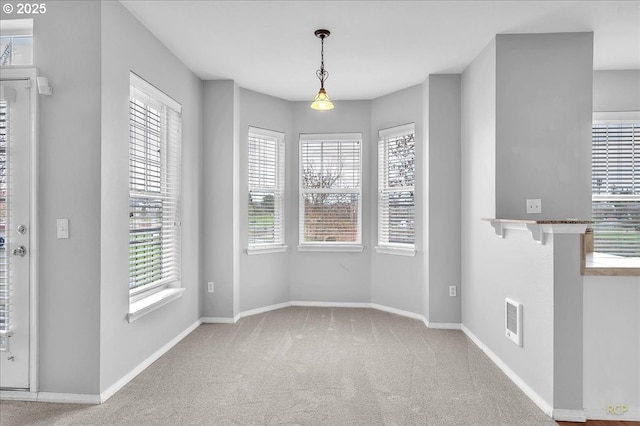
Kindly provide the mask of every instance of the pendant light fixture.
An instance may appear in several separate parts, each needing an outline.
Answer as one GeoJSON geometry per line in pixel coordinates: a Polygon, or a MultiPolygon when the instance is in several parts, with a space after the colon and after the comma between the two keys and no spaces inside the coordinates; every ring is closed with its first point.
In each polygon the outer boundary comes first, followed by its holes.
{"type": "Polygon", "coordinates": [[[315,72],[321,83],[321,86],[319,91],[311,105],[311,108],[317,110],[329,110],[334,108],[333,104],[326,92],[324,88],[324,82],[328,77],[328,72],[324,68],[324,39],[330,35],[330,31],[323,29],[319,29],[314,32],[316,37],[320,38],[321,42],[321,62],[320,69],[315,72]]]}

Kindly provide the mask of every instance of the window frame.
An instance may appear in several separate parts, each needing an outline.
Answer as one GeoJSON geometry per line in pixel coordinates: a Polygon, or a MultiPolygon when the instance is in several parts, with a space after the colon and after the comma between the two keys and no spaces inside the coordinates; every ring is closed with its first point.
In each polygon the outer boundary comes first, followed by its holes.
{"type": "MultiPolygon", "coordinates": [[[[129,160],[128,175],[129,215],[131,219],[140,212],[136,203],[143,199],[162,203],[160,221],[160,279],[131,288],[131,268],[129,286],[129,306],[128,321],[133,321],[181,296],[184,291],[181,284],[182,242],[182,188],[181,184],[182,146],[182,106],[172,98],[131,71],[129,83],[129,160]],[[158,190],[149,191],[134,187],[133,175],[143,167],[143,179],[146,183],[151,176],[148,169],[151,165],[145,160],[133,160],[132,151],[139,147],[140,140],[133,124],[141,125],[135,119],[135,108],[139,108],[143,104],[146,112],[150,108],[155,108],[158,112],[159,153],[158,158],[159,172],[156,176],[158,190]],[[168,266],[173,272],[166,272],[161,269],[168,266]],[[163,254],[168,251],[169,255],[163,254]]],[[[132,219],[129,220],[129,247],[132,241],[132,219]]],[[[144,140],[154,129],[143,127],[144,140]]],[[[143,141],[146,153],[148,141],[143,141]]],[[[133,258],[129,249],[130,266],[133,258]]]]}
{"type": "Polygon", "coordinates": [[[278,241],[267,243],[252,243],[250,236],[251,225],[250,224],[251,213],[249,205],[247,208],[247,254],[249,255],[285,252],[288,248],[286,244],[286,213],[285,208],[286,186],[285,174],[286,156],[286,145],[284,133],[252,126],[249,126],[247,140],[247,192],[250,199],[252,191],[261,192],[274,192],[274,227],[279,227],[278,237],[278,241]],[[249,146],[251,137],[269,140],[275,142],[275,163],[273,167],[275,175],[274,187],[254,185],[251,184],[251,167],[252,162],[251,153],[249,146]]]}
{"type": "MultiPolygon", "coordinates": [[[[9,55],[10,60],[5,65],[0,62],[0,66],[4,69],[27,67],[33,66],[34,62],[34,48],[33,25],[33,18],[27,18],[23,19],[18,19],[0,20],[0,29],[1,39],[8,40],[7,47],[10,50],[9,55]],[[13,54],[15,39],[26,40],[28,45],[29,55],[28,59],[20,63],[14,63],[13,54]]],[[[5,51],[0,51],[0,55],[4,55],[5,51]]]]}
{"type": "Polygon", "coordinates": [[[307,251],[326,252],[362,252],[364,248],[362,242],[362,176],[363,140],[362,133],[355,132],[351,133],[301,133],[299,138],[298,167],[299,192],[298,199],[299,214],[298,227],[298,251],[303,252],[307,251]],[[326,142],[337,142],[342,143],[355,142],[359,147],[359,151],[357,169],[352,169],[358,173],[358,184],[357,188],[311,189],[303,188],[303,169],[304,163],[303,156],[305,144],[321,144],[326,142]],[[304,242],[305,228],[305,210],[304,195],[313,194],[355,194],[357,198],[357,215],[356,240],[352,242],[327,241],[309,242],[304,242]]]}
{"type": "MultiPolygon", "coordinates": [[[[592,231],[588,231],[583,237],[582,271],[583,275],[602,275],[617,276],[640,275],[640,262],[638,257],[620,257],[599,252],[594,252],[594,243],[595,235],[592,231]]],[[[616,112],[593,112],[591,145],[593,159],[593,130],[596,124],[609,124],[640,123],[640,111],[620,111],[616,112]]],[[[591,187],[591,198],[592,212],[594,201],[602,201],[602,199],[612,199],[611,196],[594,194],[593,189],[593,177],[590,183],[591,187]]],[[[640,201],[640,195],[634,196],[625,195],[619,198],[631,199],[640,201]]],[[[594,167],[592,163],[591,171],[593,176],[594,167]]]]}
{"type": "Polygon", "coordinates": [[[378,135],[378,157],[377,218],[377,241],[376,252],[383,254],[410,256],[415,256],[416,253],[415,242],[417,234],[415,229],[416,223],[415,204],[416,178],[416,137],[415,124],[414,122],[379,130],[378,135]],[[411,199],[413,203],[413,243],[406,243],[390,242],[388,233],[384,232],[384,195],[397,192],[412,192],[411,199]],[[389,142],[394,139],[403,137],[413,135],[413,151],[412,155],[413,173],[413,185],[400,185],[394,187],[387,185],[388,179],[387,173],[389,161],[389,142]],[[387,239],[384,238],[386,233],[387,239]]]}

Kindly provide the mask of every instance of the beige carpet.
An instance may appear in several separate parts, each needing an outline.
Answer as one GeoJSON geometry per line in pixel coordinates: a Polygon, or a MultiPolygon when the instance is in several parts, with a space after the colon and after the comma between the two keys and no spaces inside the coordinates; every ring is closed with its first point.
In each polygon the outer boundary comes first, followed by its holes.
{"type": "Polygon", "coordinates": [[[220,425],[235,424],[402,425],[406,424],[441,425],[515,425],[519,424],[554,425],[462,332],[428,329],[419,321],[369,309],[291,307],[245,318],[234,325],[202,325],[105,403],[99,406],[4,401],[0,403],[0,425],[220,425]]]}

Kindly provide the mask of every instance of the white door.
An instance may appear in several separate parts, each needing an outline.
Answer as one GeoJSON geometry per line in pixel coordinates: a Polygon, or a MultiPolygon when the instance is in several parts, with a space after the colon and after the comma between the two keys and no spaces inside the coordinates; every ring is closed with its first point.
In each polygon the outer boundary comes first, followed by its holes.
{"type": "Polygon", "coordinates": [[[29,389],[29,383],[30,281],[30,246],[30,168],[30,88],[27,80],[9,80],[1,79],[0,84],[0,389],[29,389]]]}

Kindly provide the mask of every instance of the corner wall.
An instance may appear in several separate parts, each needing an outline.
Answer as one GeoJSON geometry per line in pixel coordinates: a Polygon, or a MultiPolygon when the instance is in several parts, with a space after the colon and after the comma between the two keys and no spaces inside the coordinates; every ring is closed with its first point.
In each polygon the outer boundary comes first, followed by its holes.
{"type": "Polygon", "coordinates": [[[371,263],[371,302],[377,304],[422,315],[424,314],[423,298],[425,293],[424,264],[427,260],[427,242],[424,236],[428,223],[423,219],[424,205],[428,191],[425,183],[424,153],[427,148],[423,120],[423,100],[422,85],[417,85],[373,100],[371,104],[371,136],[369,154],[362,159],[371,165],[371,177],[368,183],[369,209],[371,213],[370,234],[370,244],[364,249],[370,253],[371,263]],[[415,122],[416,140],[416,179],[415,192],[416,214],[416,256],[411,257],[377,253],[374,248],[377,244],[378,228],[377,216],[378,212],[378,131],[384,129],[409,123],[415,122]]]}
{"type": "MultiPolygon", "coordinates": [[[[239,295],[240,312],[283,303],[290,301],[289,276],[289,262],[292,250],[296,250],[296,236],[285,234],[285,242],[288,246],[287,252],[252,255],[245,253],[248,246],[248,225],[246,220],[242,219],[239,223],[240,276],[239,295]]],[[[290,102],[246,89],[240,89],[239,152],[239,176],[240,200],[239,217],[248,218],[248,206],[246,200],[246,190],[248,186],[248,130],[249,126],[285,133],[285,164],[289,164],[298,139],[292,132],[293,110],[290,102]]],[[[285,208],[285,225],[297,219],[296,211],[291,208],[285,208]]],[[[285,207],[297,205],[297,198],[291,199],[289,191],[285,195],[285,207]]],[[[285,178],[288,186],[294,171],[286,167],[285,178]]]]}
{"type": "Polygon", "coordinates": [[[100,389],[100,245],[101,130],[100,116],[101,104],[100,31],[101,9],[99,2],[57,1],[48,5],[47,14],[34,15],[34,65],[49,81],[55,92],[52,96],[39,96],[39,205],[34,207],[39,215],[39,287],[38,291],[39,341],[38,391],[79,394],[98,394],[100,389]],[[56,239],[56,218],[69,218],[70,239],[56,239]]]}
{"type": "Polygon", "coordinates": [[[102,207],[98,217],[102,217],[100,244],[101,275],[100,280],[100,356],[95,356],[100,364],[100,392],[104,392],[201,318],[200,293],[202,277],[201,247],[202,203],[201,199],[202,175],[202,82],[118,2],[100,2],[102,18],[96,25],[102,29],[102,44],[93,47],[97,51],[101,51],[102,79],[102,135],[101,164],[95,168],[101,171],[102,187],[95,192],[101,194],[102,207]],[[182,104],[182,155],[185,166],[182,170],[182,236],[182,285],[186,290],[182,297],[131,323],[125,318],[129,307],[129,261],[128,257],[129,237],[128,207],[129,127],[129,70],[134,72],[182,104]]]}
{"type": "Polygon", "coordinates": [[[569,217],[590,218],[590,151],[592,58],[593,38],[592,33],[565,33],[559,34],[501,35],[463,73],[463,139],[462,227],[463,249],[463,325],[517,377],[539,406],[549,413],[556,409],[567,412],[582,414],[582,373],[579,361],[582,353],[582,311],[578,240],[576,236],[552,235],[543,246],[535,243],[528,231],[508,231],[504,240],[497,238],[488,223],[481,221],[482,217],[516,219],[527,217],[524,211],[525,198],[543,198],[543,215],[534,218],[563,219],[569,217]],[[504,335],[504,297],[509,297],[523,304],[523,346],[514,346],[504,335]]]}
{"type": "Polygon", "coordinates": [[[426,314],[429,325],[461,323],[461,214],[461,75],[430,75],[427,80],[428,88],[428,121],[425,125],[428,141],[425,145],[429,152],[426,170],[428,177],[424,196],[428,213],[428,221],[424,228],[427,229],[428,246],[425,270],[426,289],[429,293],[428,300],[429,305],[426,314]],[[449,286],[457,286],[457,295],[453,297],[449,295],[449,286]]]}
{"type": "Polygon", "coordinates": [[[496,65],[497,48],[495,39],[472,63],[462,74],[462,307],[462,325],[529,387],[535,398],[550,410],[553,398],[553,245],[537,245],[530,236],[523,232],[514,232],[501,241],[489,224],[480,219],[496,217],[496,65]],[[524,338],[522,347],[516,346],[504,336],[504,297],[510,297],[524,305],[524,338]]]}
{"type": "Polygon", "coordinates": [[[239,313],[236,306],[239,297],[235,282],[239,281],[237,262],[241,253],[237,238],[240,219],[236,213],[234,206],[239,195],[236,182],[239,178],[238,161],[239,144],[237,120],[239,99],[237,85],[232,80],[204,81],[204,134],[203,149],[204,167],[203,240],[203,272],[204,282],[213,281],[215,285],[215,293],[207,293],[206,285],[201,285],[203,297],[203,317],[232,318],[239,313]]]}

